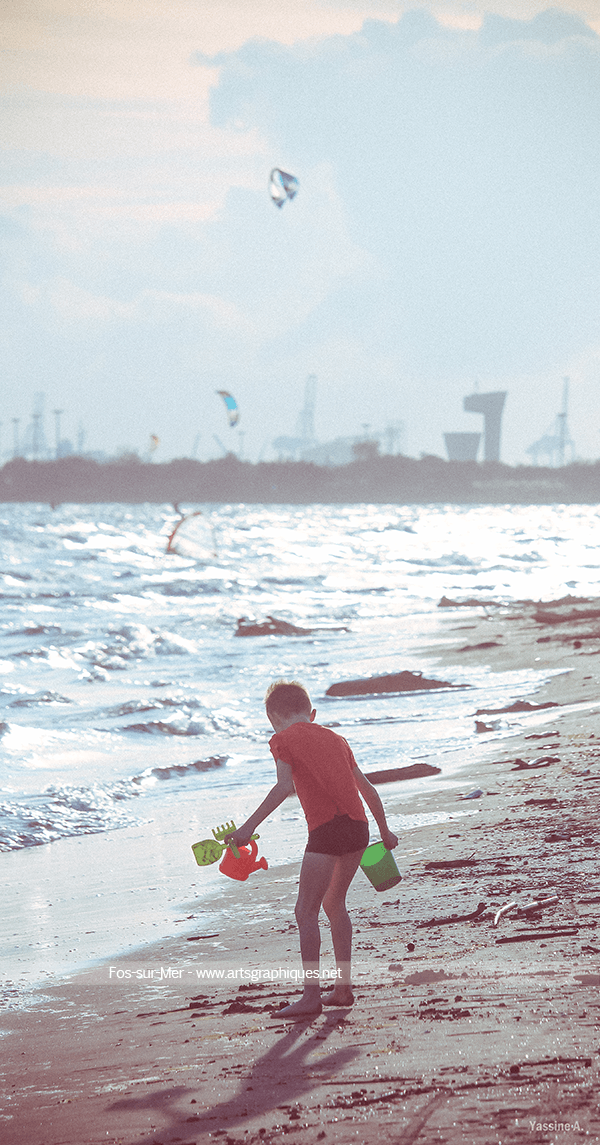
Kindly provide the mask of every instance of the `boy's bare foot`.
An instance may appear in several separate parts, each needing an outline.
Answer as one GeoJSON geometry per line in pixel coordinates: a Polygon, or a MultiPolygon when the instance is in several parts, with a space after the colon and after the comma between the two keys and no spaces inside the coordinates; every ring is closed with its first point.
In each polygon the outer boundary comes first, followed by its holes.
{"type": "Polygon", "coordinates": [[[319,999],[310,999],[300,998],[297,1002],[288,1005],[273,1014],[276,1018],[284,1017],[292,1017],[315,1016],[321,1013],[322,1009],[322,1005],[319,999]]]}
{"type": "Polygon", "coordinates": [[[353,1005],[355,1000],[352,990],[349,986],[336,986],[331,992],[322,994],[321,1000],[323,1005],[328,1006],[333,1006],[344,1007],[353,1005]]]}

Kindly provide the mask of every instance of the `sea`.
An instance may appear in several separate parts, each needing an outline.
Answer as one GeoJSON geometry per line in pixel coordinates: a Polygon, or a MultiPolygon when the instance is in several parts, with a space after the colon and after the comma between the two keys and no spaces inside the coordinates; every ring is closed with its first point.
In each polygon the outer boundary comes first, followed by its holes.
{"type": "MultiPolygon", "coordinates": [[[[243,822],[275,781],[263,695],[273,679],[298,679],[308,687],[320,722],[344,734],[366,772],[425,762],[441,767],[450,809],[423,815],[418,796],[439,777],[386,785],[385,798],[397,799],[389,824],[401,835],[438,816],[475,814],[474,804],[457,804],[462,770],[474,751],[476,708],[505,706],[537,689],[549,675],[540,668],[497,672],[467,656],[440,670],[434,648],[469,642],[469,608],[453,611],[452,633],[441,597],[511,602],[598,594],[597,506],[293,505],[7,504],[0,506],[2,612],[0,622],[0,897],[3,937],[0,958],[0,991],[6,1004],[16,1003],[27,990],[107,959],[218,919],[219,866],[198,867],[191,846],[224,824],[243,822]],[[335,699],[326,694],[332,683],[405,670],[440,678],[463,688],[335,699]],[[260,624],[270,616],[309,631],[299,634],[236,635],[240,618],[260,624]]],[[[286,893],[295,883],[307,832],[300,807],[289,800],[259,829],[261,850],[286,893]]],[[[492,740],[510,734],[514,723],[498,721],[492,740]]]]}

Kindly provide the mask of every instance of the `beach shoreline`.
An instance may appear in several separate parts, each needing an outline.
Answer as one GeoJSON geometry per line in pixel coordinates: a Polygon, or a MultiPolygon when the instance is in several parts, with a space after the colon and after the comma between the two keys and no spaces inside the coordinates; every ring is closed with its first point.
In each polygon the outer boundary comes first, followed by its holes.
{"type": "MultiPolygon", "coordinates": [[[[359,872],[348,897],[355,934],[356,1005],[291,1024],[277,1019],[276,1008],[301,988],[290,973],[300,965],[293,914],[297,868],[274,866],[239,885],[224,879],[180,936],[134,950],[50,987],[29,1013],[9,1012],[3,1017],[5,1070],[2,1136],[7,1145],[79,1145],[101,1141],[164,1145],[171,1142],[303,1140],[401,1142],[554,1140],[588,1140],[600,1131],[597,1109],[600,1024],[600,881],[597,869],[597,815],[600,762],[600,641],[585,618],[544,626],[533,619],[534,605],[448,608],[439,641],[423,650],[440,668],[472,658],[496,671],[535,666],[549,675],[522,710],[473,713],[473,748],[464,770],[439,777],[410,802],[426,818],[441,810],[453,816],[404,831],[395,854],[404,881],[379,896],[359,872]],[[494,915],[511,900],[521,905],[556,894],[557,903],[526,916],[508,912],[494,927],[494,915]],[[229,974],[216,982],[197,973],[213,969],[229,974]],[[577,1128],[536,1130],[554,1123],[577,1128]],[[291,976],[274,978],[278,967],[291,976]]],[[[392,817],[402,805],[402,783],[378,788],[392,817]]],[[[332,966],[330,936],[324,930],[323,967],[332,966]]]]}

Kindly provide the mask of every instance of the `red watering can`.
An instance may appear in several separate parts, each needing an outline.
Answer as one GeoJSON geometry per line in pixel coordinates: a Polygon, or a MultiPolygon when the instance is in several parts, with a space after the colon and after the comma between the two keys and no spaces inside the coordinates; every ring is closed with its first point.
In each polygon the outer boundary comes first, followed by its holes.
{"type": "Polygon", "coordinates": [[[231,849],[227,847],[225,854],[219,866],[220,871],[230,877],[244,882],[252,872],[261,869],[268,869],[267,859],[263,857],[256,861],[258,850],[256,842],[251,840],[250,846],[239,846],[239,858],[235,857],[231,849]]]}

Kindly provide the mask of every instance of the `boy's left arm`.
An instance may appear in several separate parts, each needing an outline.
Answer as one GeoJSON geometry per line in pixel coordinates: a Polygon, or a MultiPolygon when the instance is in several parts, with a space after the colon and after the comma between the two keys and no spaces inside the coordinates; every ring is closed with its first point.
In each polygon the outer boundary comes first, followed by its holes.
{"type": "Polygon", "coordinates": [[[353,771],[353,775],[359,792],[369,808],[380,830],[382,842],[387,850],[393,850],[398,844],[398,837],[389,829],[383,805],[378,793],[374,787],[356,765],[353,771]]]}

